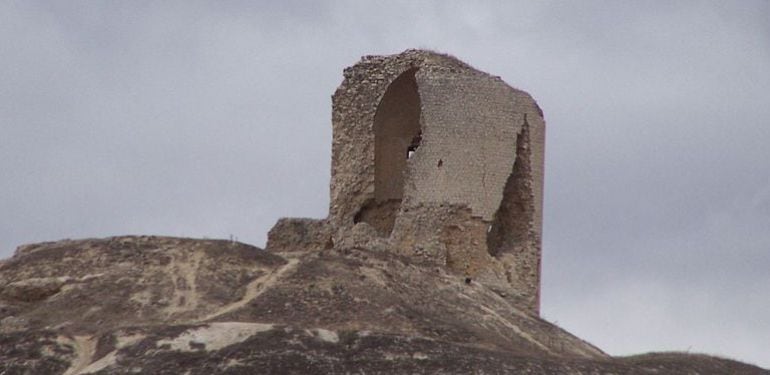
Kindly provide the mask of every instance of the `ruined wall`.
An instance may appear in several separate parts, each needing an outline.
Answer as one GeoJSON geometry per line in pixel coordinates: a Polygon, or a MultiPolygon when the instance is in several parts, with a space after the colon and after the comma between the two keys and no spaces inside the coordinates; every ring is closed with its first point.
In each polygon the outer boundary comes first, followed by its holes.
{"type": "Polygon", "coordinates": [[[492,77],[474,72],[433,71],[426,69],[418,77],[419,92],[422,102],[423,130],[423,143],[417,151],[411,164],[406,196],[409,202],[443,202],[466,205],[472,209],[473,215],[490,222],[501,201],[503,188],[515,159],[516,134],[520,131],[524,114],[516,113],[514,104],[515,92],[501,81],[492,77]]]}
{"type": "Polygon", "coordinates": [[[281,218],[268,233],[266,246],[266,250],[271,251],[283,252],[304,251],[317,251],[332,248],[334,245],[332,239],[331,227],[325,219],[297,218],[281,218]]]}
{"type": "Polygon", "coordinates": [[[517,136],[516,149],[516,160],[503,190],[503,197],[487,235],[487,249],[490,254],[504,263],[507,281],[521,292],[520,297],[532,306],[539,306],[539,293],[541,261],[539,222],[539,213],[535,193],[536,185],[534,179],[532,145],[530,138],[530,126],[526,118],[521,130],[517,136]]]}
{"type": "Polygon", "coordinates": [[[376,112],[389,86],[401,75],[413,69],[416,81],[430,67],[460,71],[470,71],[471,67],[451,57],[417,50],[410,50],[401,54],[389,56],[366,56],[357,64],[344,70],[344,80],[332,97],[332,120],[333,132],[329,219],[337,229],[351,228],[355,223],[355,217],[363,207],[375,198],[375,140],[374,123],[376,112]]]}
{"type": "Polygon", "coordinates": [[[360,62],[344,71],[344,80],[333,96],[333,130],[330,215],[322,224],[285,222],[273,234],[275,246],[291,247],[293,239],[306,232],[297,226],[312,225],[314,247],[368,246],[395,252],[443,265],[460,274],[508,290],[507,294],[534,313],[538,313],[542,224],[543,162],[545,128],[542,113],[533,99],[526,93],[508,86],[500,78],[481,72],[450,56],[419,50],[410,50],[389,56],[365,56],[360,62]]]}

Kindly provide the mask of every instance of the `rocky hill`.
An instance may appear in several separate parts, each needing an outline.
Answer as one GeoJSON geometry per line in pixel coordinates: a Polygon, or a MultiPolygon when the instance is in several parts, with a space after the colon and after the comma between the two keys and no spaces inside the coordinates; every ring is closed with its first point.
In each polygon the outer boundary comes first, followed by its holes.
{"type": "Polygon", "coordinates": [[[274,252],[231,241],[141,236],[62,241],[21,246],[12,258],[0,262],[0,374],[210,374],[214,373],[247,374],[382,374],[407,373],[476,374],[530,373],[535,374],[766,374],[770,371],[725,359],[681,353],[662,353],[620,358],[610,357],[598,348],[516,306],[503,292],[440,267],[388,252],[358,247],[274,252]]]}

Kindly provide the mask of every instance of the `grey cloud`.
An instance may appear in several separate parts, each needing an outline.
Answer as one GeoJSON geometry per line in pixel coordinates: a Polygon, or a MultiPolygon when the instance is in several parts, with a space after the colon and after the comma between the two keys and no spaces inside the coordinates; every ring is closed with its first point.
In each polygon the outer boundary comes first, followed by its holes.
{"type": "Polygon", "coordinates": [[[328,200],[331,94],[342,79],[341,70],[365,54],[394,53],[413,46],[446,51],[533,94],[544,109],[548,125],[544,259],[544,315],[614,354],[666,349],[709,351],[770,366],[761,350],[770,332],[767,269],[770,265],[770,171],[768,150],[770,109],[766,102],[770,84],[770,3],[765,1],[725,2],[389,2],[236,2],[90,3],[7,2],[0,5],[0,255],[9,256],[17,244],[63,238],[139,233],[238,238],[262,246],[267,231],[279,216],[324,216],[328,200]]]}

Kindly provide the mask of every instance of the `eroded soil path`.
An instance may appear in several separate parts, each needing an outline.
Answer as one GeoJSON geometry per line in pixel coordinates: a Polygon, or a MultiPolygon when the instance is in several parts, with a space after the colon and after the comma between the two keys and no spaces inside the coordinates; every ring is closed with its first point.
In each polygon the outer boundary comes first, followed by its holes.
{"type": "Polygon", "coordinates": [[[241,299],[230,304],[226,305],[214,312],[200,319],[203,322],[212,320],[216,318],[236,310],[245,306],[250,302],[257,298],[273,286],[288,273],[295,269],[300,259],[294,258],[288,258],[288,262],[284,265],[275,269],[271,272],[255,279],[248,284],[246,288],[246,292],[241,299]]]}

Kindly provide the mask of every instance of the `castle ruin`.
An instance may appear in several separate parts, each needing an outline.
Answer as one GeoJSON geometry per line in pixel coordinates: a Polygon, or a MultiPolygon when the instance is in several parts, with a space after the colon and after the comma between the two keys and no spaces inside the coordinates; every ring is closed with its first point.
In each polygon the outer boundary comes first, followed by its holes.
{"type": "Polygon", "coordinates": [[[498,77],[479,71],[451,56],[423,50],[408,50],[400,54],[385,56],[365,56],[360,62],[344,70],[344,80],[333,96],[333,131],[330,210],[325,220],[282,218],[269,233],[267,249],[281,251],[358,247],[392,252],[441,265],[471,281],[482,282],[536,315],[539,311],[545,125],[541,110],[529,94],[511,87],[498,77]]]}

